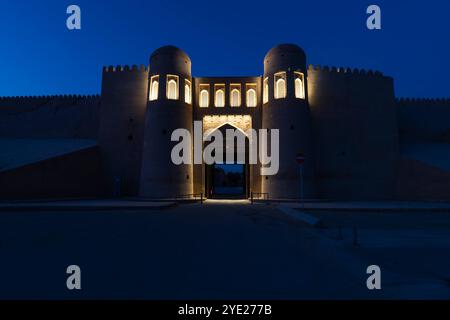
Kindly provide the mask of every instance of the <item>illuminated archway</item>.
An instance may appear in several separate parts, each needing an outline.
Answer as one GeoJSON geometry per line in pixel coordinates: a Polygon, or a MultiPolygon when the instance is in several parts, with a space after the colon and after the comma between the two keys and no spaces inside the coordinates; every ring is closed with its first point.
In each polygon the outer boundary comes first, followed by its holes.
{"type": "MultiPolygon", "coordinates": [[[[207,197],[220,198],[224,197],[245,198],[249,197],[250,187],[250,167],[248,159],[249,143],[248,130],[252,128],[252,119],[250,115],[212,115],[203,117],[203,134],[207,137],[220,130],[224,139],[222,153],[223,164],[211,164],[213,165],[204,164],[203,168],[204,176],[204,189],[207,197]],[[227,167],[241,170],[241,179],[242,184],[240,187],[241,193],[230,195],[221,194],[218,190],[217,180],[218,178],[217,173],[224,170],[227,171],[227,167]],[[236,137],[234,135],[232,139],[245,141],[242,150],[237,144],[233,143],[233,148],[229,150],[231,143],[226,134],[226,129],[234,129],[236,137]],[[226,163],[228,153],[232,152],[234,161],[233,163],[226,163]],[[238,161],[238,159],[243,159],[243,161],[238,161]]],[[[205,142],[203,147],[205,147],[211,142],[205,142]]]]}

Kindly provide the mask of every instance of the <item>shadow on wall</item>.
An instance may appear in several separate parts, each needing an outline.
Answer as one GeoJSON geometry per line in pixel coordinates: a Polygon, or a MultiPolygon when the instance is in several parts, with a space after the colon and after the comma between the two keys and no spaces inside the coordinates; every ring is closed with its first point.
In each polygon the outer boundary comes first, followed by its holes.
{"type": "Polygon", "coordinates": [[[104,186],[98,147],[93,147],[86,149],[40,161],[6,171],[0,171],[0,199],[31,199],[44,198],[48,199],[65,198],[97,197],[104,195],[104,186]]]}
{"type": "Polygon", "coordinates": [[[396,198],[403,200],[450,200],[450,172],[442,170],[417,160],[404,157],[401,157],[396,194],[396,198]]]}
{"type": "Polygon", "coordinates": [[[36,139],[45,138],[82,138],[93,139],[97,138],[100,97],[99,95],[87,96],[65,95],[67,96],[18,97],[0,97],[0,138],[32,138],[36,139]]]}

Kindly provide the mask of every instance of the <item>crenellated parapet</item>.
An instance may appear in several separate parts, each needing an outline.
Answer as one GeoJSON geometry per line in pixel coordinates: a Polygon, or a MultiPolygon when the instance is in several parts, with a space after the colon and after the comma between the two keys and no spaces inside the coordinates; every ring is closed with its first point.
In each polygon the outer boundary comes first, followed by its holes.
{"type": "Polygon", "coordinates": [[[112,73],[131,72],[148,72],[149,70],[148,66],[145,66],[141,64],[142,65],[133,65],[130,67],[129,65],[125,65],[111,66],[113,65],[103,67],[103,73],[112,73]]]}
{"type": "Polygon", "coordinates": [[[97,99],[101,96],[97,94],[93,95],[79,95],[66,94],[62,95],[49,95],[27,96],[0,96],[0,100],[3,101],[37,101],[41,100],[60,99],[97,99]]]}
{"type": "Polygon", "coordinates": [[[9,109],[17,107],[31,107],[54,106],[60,106],[83,105],[88,105],[95,104],[99,103],[100,99],[100,95],[47,95],[43,96],[10,96],[0,97],[0,108],[7,108],[9,109]]]}
{"type": "Polygon", "coordinates": [[[103,160],[108,193],[112,195],[118,179],[123,179],[122,194],[127,195],[136,195],[138,190],[141,162],[145,113],[148,97],[148,78],[149,68],[143,65],[119,65],[115,66],[104,66],[102,74],[101,103],[99,108],[98,139],[100,150],[103,160]]]}
{"type": "Polygon", "coordinates": [[[339,67],[331,66],[333,67],[326,66],[314,65],[316,66],[310,65],[308,67],[308,72],[321,72],[334,74],[349,75],[361,76],[376,77],[384,77],[384,76],[380,71],[372,70],[368,70],[355,68],[343,67],[339,67]]]}
{"type": "Polygon", "coordinates": [[[398,105],[403,106],[411,105],[418,106],[423,105],[421,106],[436,105],[446,105],[450,106],[450,98],[405,98],[401,97],[403,98],[396,98],[396,101],[398,105]]]}
{"type": "Polygon", "coordinates": [[[408,143],[426,142],[427,143],[450,143],[450,98],[437,98],[433,99],[427,98],[397,98],[396,101],[400,135],[403,142],[408,143]]]}
{"type": "Polygon", "coordinates": [[[0,97],[0,136],[8,138],[93,138],[97,137],[98,119],[98,115],[101,99],[100,95],[48,95],[46,96],[20,96],[0,97]]]}
{"type": "Polygon", "coordinates": [[[337,199],[379,199],[388,198],[393,194],[397,167],[398,149],[398,126],[393,79],[378,71],[344,67],[313,66],[309,65],[308,72],[309,101],[314,133],[314,139],[316,180],[322,193],[337,199]]]}
{"type": "Polygon", "coordinates": [[[130,99],[133,99],[143,94],[147,96],[147,87],[149,68],[143,65],[138,66],[138,65],[119,65],[115,66],[104,66],[102,74],[102,87],[101,94],[102,100],[109,104],[113,101],[115,104],[120,103],[127,105],[130,99]]]}
{"type": "Polygon", "coordinates": [[[385,75],[379,71],[345,67],[334,67],[315,65],[317,66],[309,65],[307,78],[309,89],[309,97],[310,105],[325,105],[329,106],[333,105],[337,108],[344,108],[349,112],[354,107],[368,113],[368,109],[373,108],[378,111],[389,105],[395,111],[395,98],[393,78],[385,75]]]}

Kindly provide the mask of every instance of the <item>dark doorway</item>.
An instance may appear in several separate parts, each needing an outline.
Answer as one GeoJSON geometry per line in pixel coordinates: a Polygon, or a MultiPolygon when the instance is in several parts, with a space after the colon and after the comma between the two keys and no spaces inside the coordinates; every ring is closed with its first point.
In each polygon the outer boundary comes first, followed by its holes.
{"type": "Polygon", "coordinates": [[[248,181],[249,177],[248,172],[248,165],[244,164],[215,164],[211,165],[205,165],[205,185],[208,198],[223,199],[242,199],[248,197],[248,181]]]}
{"type": "Polygon", "coordinates": [[[215,164],[213,167],[213,171],[212,192],[211,196],[215,198],[243,198],[245,195],[245,182],[246,178],[245,169],[245,165],[241,164],[215,164]]]}
{"type": "MultiPolygon", "coordinates": [[[[236,147],[237,140],[235,140],[234,157],[234,163],[224,164],[226,163],[217,163],[209,165],[205,164],[205,189],[207,198],[232,199],[239,199],[248,198],[249,194],[248,185],[249,187],[248,144],[248,140],[242,132],[242,136],[245,140],[245,150],[238,150],[236,147]],[[242,153],[244,153],[243,161],[245,159],[244,163],[238,163],[238,152],[242,157],[242,153]]],[[[225,129],[237,129],[227,124],[226,124],[216,130],[223,131],[223,135],[225,138],[225,129]]],[[[227,140],[222,151],[222,159],[226,158],[225,153],[226,149],[230,142],[227,140]]]]}

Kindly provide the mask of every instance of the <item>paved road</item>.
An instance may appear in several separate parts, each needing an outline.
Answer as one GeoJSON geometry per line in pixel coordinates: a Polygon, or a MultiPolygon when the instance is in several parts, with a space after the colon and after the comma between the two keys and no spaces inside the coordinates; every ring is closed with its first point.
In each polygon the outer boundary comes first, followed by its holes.
{"type": "Polygon", "coordinates": [[[0,240],[1,266],[0,297],[31,298],[89,297],[114,298],[274,298],[356,297],[367,294],[367,290],[356,281],[353,275],[344,275],[315,250],[316,243],[315,236],[301,230],[309,227],[289,223],[280,219],[278,212],[274,207],[265,205],[231,204],[227,202],[210,202],[205,205],[191,204],[159,211],[95,212],[4,213],[0,215],[0,240]],[[71,264],[81,265],[82,273],[82,292],[70,292],[65,289],[65,267],[71,264]]]}
{"type": "Polygon", "coordinates": [[[366,290],[366,263],[340,252],[333,241],[305,225],[287,220],[273,205],[250,205],[245,202],[216,201],[203,204],[186,204],[162,210],[141,211],[59,212],[0,213],[0,298],[107,298],[208,299],[302,299],[325,298],[372,298],[389,297],[388,293],[366,290]],[[65,268],[72,264],[80,265],[82,272],[82,291],[67,291],[65,268]]]}
{"type": "Polygon", "coordinates": [[[450,212],[423,211],[369,212],[365,211],[359,212],[313,212],[314,216],[320,219],[327,228],[320,231],[323,235],[335,240],[339,235],[338,228],[341,227],[342,240],[336,241],[353,256],[357,256],[360,260],[379,265],[383,271],[383,290],[393,298],[405,298],[450,299],[450,212]],[[357,238],[358,246],[353,246],[353,229],[357,227],[357,238]]]}

